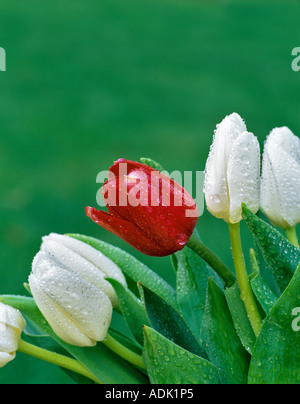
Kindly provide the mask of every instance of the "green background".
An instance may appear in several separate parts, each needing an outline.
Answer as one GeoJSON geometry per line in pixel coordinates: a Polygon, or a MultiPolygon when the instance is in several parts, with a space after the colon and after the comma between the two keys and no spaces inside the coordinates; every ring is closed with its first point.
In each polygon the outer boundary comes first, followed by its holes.
{"type": "MultiPolygon", "coordinates": [[[[249,130],[257,135],[261,145],[272,127],[286,125],[300,136],[300,72],[291,71],[292,49],[300,45],[299,16],[300,4],[297,0],[265,1],[136,0],[36,1],[17,2],[2,0],[0,7],[0,45],[7,51],[7,72],[0,72],[0,293],[24,294],[23,282],[27,281],[33,256],[37,253],[42,236],[51,232],[77,232],[97,237],[123,248],[142,260],[168,280],[173,281],[170,259],[145,257],[85,217],[85,205],[96,206],[96,196],[99,186],[96,182],[96,173],[109,167],[113,161],[121,157],[136,160],[145,155],[158,161],[168,170],[203,170],[215,127],[228,113],[237,112],[245,119],[249,130]]],[[[59,369],[19,353],[14,361],[0,370],[0,383],[65,383],[71,380],[59,369]]],[[[228,265],[232,265],[226,224],[205,212],[198,225],[202,238],[228,265]]],[[[245,250],[252,244],[249,235],[243,226],[245,250]]]]}

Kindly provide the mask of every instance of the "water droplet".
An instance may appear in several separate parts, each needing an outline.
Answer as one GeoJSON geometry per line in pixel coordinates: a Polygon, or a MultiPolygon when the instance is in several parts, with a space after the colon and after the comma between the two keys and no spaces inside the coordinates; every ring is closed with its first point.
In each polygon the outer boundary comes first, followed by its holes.
{"type": "Polygon", "coordinates": [[[220,196],[216,194],[216,195],[213,196],[213,201],[217,204],[218,204],[222,201],[221,200],[220,196]]]}
{"type": "Polygon", "coordinates": [[[176,241],[179,246],[183,246],[186,245],[187,241],[187,239],[186,235],[182,234],[179,234],[178,236],[177,234],[176,241]]]}

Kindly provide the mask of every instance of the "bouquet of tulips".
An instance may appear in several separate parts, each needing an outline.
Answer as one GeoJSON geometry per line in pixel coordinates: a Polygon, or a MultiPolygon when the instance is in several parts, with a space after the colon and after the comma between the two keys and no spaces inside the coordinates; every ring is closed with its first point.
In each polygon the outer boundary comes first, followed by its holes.
{"type": "Polygon", "coordinates": [[[159,257],[170,256],[176,275],[176,287],[171,286],[154,271],[128,253],[101,240],[79,234],[50,234],[43,237],[40,251],[34,257],[24,296],[0,295],[0,368],[15,358],[17,350],[62,367],[77,383],[127,384],[300,384],[300,253],[295,226],[300,222],[300,140],[286,127],[273,129],[265,142],[261,168],[261,153],[257,138],[248,131],[242,118],[236,113],[228,116],[217,126],[205,169],[204,192],[207,208],[212,215],[228,223],[233,262],[230,268],[204,244],[196,227],[199,217],[198,205],[186,190],[166,174],[160,164],[150,159],[142,159],[138,162],[121,159],[113,164],[101,189],[107,211],[86,207],[86,215],[96,223],[124,240],[143,254],[159,257]],[[253,248],[248,252],[250,265],[246,267],[240,229],[240,221],[244,219],[253,237],[253,248]]]}

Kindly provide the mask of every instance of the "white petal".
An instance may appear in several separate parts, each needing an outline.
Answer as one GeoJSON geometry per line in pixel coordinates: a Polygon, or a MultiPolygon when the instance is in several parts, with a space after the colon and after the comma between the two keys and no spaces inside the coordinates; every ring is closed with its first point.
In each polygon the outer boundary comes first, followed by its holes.
{"type": "Polygon", "coordinates": [[[246,131],[246,126],[241,117],[238,114],[234,113],[225,118],[217,127],[214,137],[213,143],[206,163],[204,189],[207,208],[212,214],[219,218],[229,221],[230,208],[227,181],[227,177],[228,165],[230,156],[234,142],[238,138],[240,134],[246,131]]]}
{"type": "Polygon", "coordinates": [[[0,323],[0,352],[4,352],[8,353],[16,351],[18,347],[20,335],[19,332],[14,329],[14,328],[2,323],[0,323]]]}
{"type": "Polygon", "coordinates": [[[95,346],[96,341],[91,339],[79,329],[77,325],[61,310],[59,306],[55,304],[51,298],[39,287],[39,281],[31,274],[29,277],[29,281],[30,287],[36,303],[42,313],[49,323],[51,327],[58,337],[64,341],[72,345],[83,346],[95,346]]]}
{"type": "Polygon", "coordinates": [[[6,324],[14,328],[20,335],[21,333],[25,327],[26,323],[24,318],[20,312],[14,308],[1,302],[0,303],[0,323],[6,324]]]}
{"type": "Polygon", "coordinates": [[[114,305],[116,304],[117,298],[114,290],[110,283],[105,280],[105,274],[100,269],[96,267],[90,262],[85,259],[81,256],[76,253],[69,248],[58,242],[49,238],[44,237],[42,246],[41,247],[41,251],[47,252],[51,254],[56,258],[58,262],[62,264],[66,267],[71,269],[79,275],[84,279],[88,281],[108,295],[114,305]]]}
{"type": "Polygon", "coordinates": [[[48,236],[54,240],[59,241],[66,246],[84,258],[92,263],[102,271],[106,274],[107,277],[113,278],[117,280],[125,286],[126,286],[126,281],[124,276],[120,268],[111,260],[98,250],[94,248],[86,243],[76,239],[72,237],[52,233],[48,236]]]}
{"type": "Polygon", "coordinates": [[[261,189],[261,207],[264,212],[274,224],[284,228],[293,226],[300,222],[300,139],[293,134],[287,127],[275,128],[268,137],[265,143],[262,172],[261,189]]]}
{"type": "Polygon", "coordinates": [[[286,228],[287,224],[284,220],[281,213],[281,204],[280,195],[276,180],[275,174],[273,170],[271,160],[268,152],[265,148],[263,155],[262,169],[260,201],[261,209],[264,213],[271,221],[273,224],[278,226],[282,228],[286,228]]]}
{"type": "Polygon", "coordinates": [[[15,358],[15,352],[9,353],[4,352],[0,352],[0,368],[4,366],[15,358]]]}
{"type": "Polygon", "coordinates": [[[232,152],[229,160],[227,177],[230,206],[230,222],[235,223],[239,222],[242,218],[242,211],[241,206],[244,202],[250,210],[254,213],[258,212],[260,201],[260,147],[257,139],[252,133],[244,132],[236,140],[233,145],[232,152]]]}
{"type": "Polygon", "coordinates": [[[90,346],[105,338],[111,320],[112,310],[112,306],[110,300],[102,291],[83,279],[75,273],[58,264],[50,255],[40,251],[40,255],[44,254],[44,262],[40,256],[39,268],[43,265],[48,267],[47,271],[35,268],[29,278],[29,284],[34,298],[39,308],[57,335],[66,342],[74,345],[83,346],[90,346]]]}
{"type": "Polygon", "coordinates": [[[113,288],[105,279],[105,277],[110,277],[115,279],[125,286],[127,286],[125,278],[119,267],[112,261],[99,251],[85,243],[70,237],[52,233],[48,236],[44,237],[41,249],[51,253],[62,263],[102,290],[108,295],[114,307],[117,303],[117,297],[113,288]]]}
{"type": "Polygon", "coordinates": [[[19,339],[20,341],[20,335],[23,330],[25,326],[25,321],[23,317],[19,311],[5,304],[0,303],[0,367],[2,367],[10,361],[14,359],[16,350],[18,349],[19,339]]]}

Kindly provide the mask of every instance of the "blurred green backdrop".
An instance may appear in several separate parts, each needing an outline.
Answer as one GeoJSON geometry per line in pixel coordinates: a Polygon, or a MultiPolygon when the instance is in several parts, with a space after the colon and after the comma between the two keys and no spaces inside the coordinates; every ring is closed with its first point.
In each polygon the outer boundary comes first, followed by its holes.
{"type": "MultiPolygon", "coordinates": [[[[39,248],[41,237],[50,232],[78,232],[98,237],[121,247],[141,259],[168,280],[174,281],[169,258],[160,259],[142,256],[127,245],[86,218],[84,210],[85,205],[96,206],[96,174],[121,157],[136,160],[142,156],[151,157],[170,170],[203,170],[216,124],[228,114],[235,111],[245,118],[249,130],[257,135],[261,144],[272,127],[286,125],[300,135],[300,73],[291,71],[292,49],[300,44],[299,19],[299,1],[285,0],[214,1],[186,0],[101,0],[40,2],[36,0],[15,3],[8,0],[2,0],[0,7],[0,45],[7,51],[7,72],[0,72],[0,263],[0,293],[24,293],[22,283],[27,280],[32,259],[39,248]]],[[[65,383],[71,381],[60,369],[17,353],[17,359],[0,370],[0,383],[65,383]]],[[[203,240],[232,266],[226,225],[205,212],[198,224],[203,240]]],[[[247,249],[252,242],[245,228],[244,244],[247,249]]]]}

